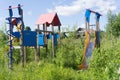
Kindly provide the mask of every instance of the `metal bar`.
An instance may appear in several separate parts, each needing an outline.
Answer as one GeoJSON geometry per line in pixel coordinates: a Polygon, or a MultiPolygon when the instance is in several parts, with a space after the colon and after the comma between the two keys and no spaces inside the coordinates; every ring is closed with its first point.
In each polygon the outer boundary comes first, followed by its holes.
{"type": "Polygon", "coordinates": [[[15,9],[19,7],[23,7],[23,5],[19,5],[21,6],[12,6],[11,8],[7,8],[6,10],[13,9],[15,9]]]}
{"type": "Polygon", "coordinates": [[[101,14],[92,10],[88,9],[89,10],[93,13],[97,14],[95,13],[98,13],[101,17],[102,15],[101,14]]]}
{"type": "Polygon", "coordinates": [[[10,25],[9,30],[10,30],[9,41],[10,39],[9,44],[10,42],[9,49],[9,69],[12,69],[12,60],[13,62],[12,57],[13,48],[12,43],[12,35],[11,35],[13,31],[13,24],[12,26],[11,21],[12,19],[9,20],[10,25]]]}

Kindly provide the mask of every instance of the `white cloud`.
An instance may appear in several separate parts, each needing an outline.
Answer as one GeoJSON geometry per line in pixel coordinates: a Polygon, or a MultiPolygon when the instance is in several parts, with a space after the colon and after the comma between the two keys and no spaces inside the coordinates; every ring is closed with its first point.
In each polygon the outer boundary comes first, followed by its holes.
{"type": "Polygon", "coordinates": [[[56,12],[60,15],[67,16],[79,13],[87,8],[89,8],[102,13],[102,14],[106,14],[108,10],[114,11],[115,9],[116,11],[117,6],[115,4],[115,0],[98,0],[100,1],[92,0],[75,0],[69,5],[59,5],[54,7],[54,9],[47,9],[48,12],[56,12]]]}
{"type": "Polygon", "coordinates": [[[63,4],[66,0],[56,0],[57,2],[58,3],[54,2],[51,4],[54,6],[55,6],[63,4]]]}

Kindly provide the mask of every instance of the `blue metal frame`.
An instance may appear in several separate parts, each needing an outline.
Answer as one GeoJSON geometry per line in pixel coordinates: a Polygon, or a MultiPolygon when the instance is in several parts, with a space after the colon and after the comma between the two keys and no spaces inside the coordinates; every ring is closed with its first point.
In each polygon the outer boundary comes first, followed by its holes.
{"type": "MultiPolygon", "coordinates": [[[[12,69],[13,57],[12,59],[13,48],[12,41],[12,37],[14,37],[13,33],[13,29],[14,25],[12,23],[12,19],[15,18],[17,19],[17,17],[13,17],[13,13],[12,8],[10,5],[8,11],[9,9],[9,17],[5,19],[8,20],[9,24],[9,30],[7,32],[8,36],[9,34],[9,39],[7,43],[9,46],[9,50],[8,54],[9,60],[9,69],[12,69]]],[[[22,11],[20,4],[18,6],[18,10],[20,16],[22,17],[18,18],[22,20],[23,16],[21,14],[21,9],[22,11]]]]}
{"type": "MultiPolygon", "coordinates": [[[[102,15],[97,12],[95,12],[89,9],[86,9],[85,16],[87,23],[91,22],[90,21],[90,16],[91,12],[94,13],[95,13],[96,19],[96,20],[99,24],[100,16],[102,15]]],[[[96,31],[96,45],[100,45],[100,31],[96,31]]]]}
{"type": "Polygon", "coordinates": [[[88,9],[86,9],[85,16],[87,22],[89,23],[90,21],[90,17],[91,11],[88,9]]]}

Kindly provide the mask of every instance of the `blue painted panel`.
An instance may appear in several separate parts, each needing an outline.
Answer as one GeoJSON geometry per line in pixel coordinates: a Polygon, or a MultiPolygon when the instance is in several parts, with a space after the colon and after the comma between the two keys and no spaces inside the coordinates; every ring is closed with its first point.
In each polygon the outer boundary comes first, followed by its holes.
{"type": "Polygon", "coordinates": [[[57,40],[60,36],[60,34],[57,34],[57,40]]]}
{"type": "Polygon", "coordinates": [[[96,13],[97,20],[99,23],[100,15],[99,13],[96,13]]]}
{"type": "Polygon", "coordinates": [[[20,38],[20,32],[13,32],[12,35],[16,38],[20,38]]]}
{"type": "Polygon", "coordinates": [[[44,44],[44,34],[39,34],[38,37],[38,45],[40,46],[44,46],[45,42],[44,44]]]}
{"type": "Polygon", "coordinates": [[[36,37],[37,33],[34,31],[23,31],[23,46],[36,46],[36,37]]]}
{"type": "Polygon", "coordinates": [[[90,16],[91,12],[88,8],[85,13],[86,21],[89,22],[90,22],[90,16]]]}
{"type": "Polygon", "coordinates": [[[59,34],[54,34],[54,45],[57,45],[58,43],[57,39],[59,38],[59,34]]]}

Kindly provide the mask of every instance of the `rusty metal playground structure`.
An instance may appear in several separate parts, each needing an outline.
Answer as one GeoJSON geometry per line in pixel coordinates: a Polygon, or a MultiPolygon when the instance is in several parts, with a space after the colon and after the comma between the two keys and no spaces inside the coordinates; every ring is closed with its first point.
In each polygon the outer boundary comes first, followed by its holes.
{"type": "MultiPolygon", "coordinates": [[[[50,13],[41,15],[38,19],[36,23],[37,28],[36,31],[33,31],[25,30],[25,27],[23,19],[23,12],[22,5],[18,4],[19,5],[14,7],[10,6],[9,7],[8,9],[9,13],[9,17],[6,18],[6,19],[8,22],[9,26],[9,30],[7,32],[9,39],[7,43],[9,47],[8,55],[9,59],[9,69],[12,69],[13,57],[13,50],[15,47],[13,45],[13,39],[15,38],[19,38],[20,42],[19,49],[20,49],[21,63],[23,67],[26,61],[26,54],[25,47],[34,47],[35,51],[35,61],[38,61],[40,57],[40,46],[47,48],[46,49],[46,53],[47,55],[48,44],[48,40],[50,39],[52,43],[52,54],[53,58],[55,55],[55,51],[54,53],[55,47],[56,46],[57,46],[59,42],[57,41],[60,41],[61,23],[57,14],[58,13],[50,13]],[[18,13],[20,15],[17,17],[16,18],[13,14],[13,9],[18,9],[18,13]],[[57,25],[58,29],[57,34],[54,30],[54,27],[56,27],[57,25]],[[51,27],[52,31],[48,31],[47,28],[50,27],[51,27]],[[13,31],[14,27],[16,27],[17,31],[13,31]],[[39,25],[42,25],[43,29],[41,31],[40,27],[42,27],[39,25]]],[[[85,24],[86,28],[85,35],[86,36],[85,40],[84,53],[83,57],[82,62],[79,66],[80,69],[86,68],[86,63],[85,61],[87,57],[86,55],[87,55],[89,51],[89,54],[93,53],[91,51],[93,48],[93,46],[99,48],[100,46],[100,32],[99,21],[101,14],[100,14],[97,12],[93,11],[89,9],[86,9],[85,18],[85,24]],[[95,33],[95,39],[94,44],[90,42],[90,14],[93,13],[94,13],[96,17],[96,29],[94,35],[95,33]],[[92,46],[89,45],[93,44],[92,45],[92,46]]]]}

